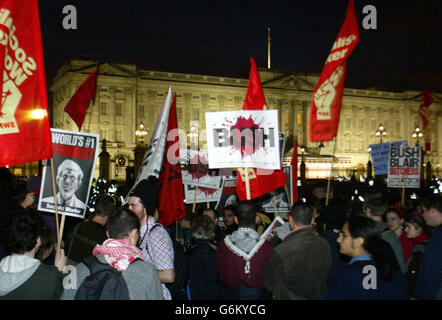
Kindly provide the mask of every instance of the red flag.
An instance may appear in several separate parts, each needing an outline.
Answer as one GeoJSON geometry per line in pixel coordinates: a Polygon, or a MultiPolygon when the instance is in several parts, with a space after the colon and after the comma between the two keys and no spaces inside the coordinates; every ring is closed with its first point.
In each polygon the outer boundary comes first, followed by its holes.
{"type": "Polygon", "coordinates": [[[430,138],[430,131],[429,120],[430,116],[429,111],[429,106],[433,103],[433,99],[428,88],[426,88],[424,94],[423,102],[422,103],[419,108],[419,113],[421,117],[423,126],[422,128],[423,130],[425,144],[424,149],[425,152],[430,152],[430,146],[431,148],[429,136],[430,138]]]}
{"type": "Polygon", "coordinates": [[[249,80],[245,98],[243,106],[243,110],[263,110],[266,104],[266,102],[261,84],[257,66],[253,57],[250,58],[251,63],[251,67],[249,75],[249,80]]]}
{"type": "Polygon", "coordinates": [[[292,204],[298,202],[298,186],[297,182],[298,176],[298,155],[297,148],[298,146],[297,137],[295,137],[295,142],[293,150],[292,158],[291,162],[292,170],[292,177],[293,189],[292,200],[292,204]]]}
{"type": "Polygon", "coordinates": [[[182,179],[181,168],[179,158],[179,140],[176,111],[176,95],[174,95],[170,109],[168,123],[168,132],[165,156],[164,158],[159,180],[160,189],[158,203],[158,222],[165,226],[169,226],[174,222],[182,219],[186,216],[185,211],[182,179]]]}
{"type": "MultiPolygon", "coordinates": [[[[245,175],[247,169],[250,189],[250,199],[256,198],[267,193],[285,185],[286,184],[283,170],[268,170],[252,168],[238,168],[237,181],[236,189],[238,197],[241,201],[247,200],[246,180],[245,175]]],[[[249,76],[249,81],[243,107],[244,110],[263,110],[266,104],[265,98],[261,84],[257,67],[254,59],[250,57],[251,64],[251,68],[249,76]]]]}
{"type": "Polygon", "coordinates": [[[75,93],[71,98],[66,106],[65,105],[64,111],[68,113],[77,125],[80,131],[88,108],[91,101],[95,100],[96,85],[98,72],[98,65],[82,83],[75,93]]]}
{"type": "Polygon", "coordinates": [[[0,73],[3,79],[2,84],[2,94],[0,108],[0,167],[47,159],[52,157],[52,143],[50,129],[44,64],[38,5],[37,0],[22,1],[16,0],[2,0],[0,4],[0,73]]]}
{"type": "Polygon", "coordinates": [[[346,60],[357,44],[359,40],[359,34],[353,0],[350,0],[347,10],[346,17],[335,42],[326,61],[323,69],[313,94],[312,103],[310,114],[309,137],[310,141],[328,141],[333,139],[337,135],[346,70],[346,60]]]}

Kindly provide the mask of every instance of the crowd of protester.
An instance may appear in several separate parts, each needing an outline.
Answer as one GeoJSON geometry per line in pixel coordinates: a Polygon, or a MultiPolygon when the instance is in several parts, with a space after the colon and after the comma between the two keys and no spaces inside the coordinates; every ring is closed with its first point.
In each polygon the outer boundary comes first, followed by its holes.
{"type": "Polygon", "coordinates": [[[192,206],[187,206],[187,217],[169,226],[160,225],[155,218],[158,192],[157,179],[142,180],[129,195],[127,205],[120,206],[110,197],[104,194],[98,197],[93,208],[84,220],[74,219],[59,245],[53,216],[35,210],[35,193],[27,192],[25,185],[16,183],[8,170],[0,167],[0,299],[44,299],[83,300],[106,299],[157,300],[290,300],[383,300],[442,299],[442,203],[440,195],[429,195],[404,208],[396,199],[380,192],[364,193],[364,201],[339,193],[325,205],[325,199],[311,198],[295,203],[285,217],[285,224],[277,228],[271,239],[263,240],[261,236],[275,216],[264,213],[259,200],[239,202],[226,206],[221,213],[212,207],[200,207],[192,213],[192,206]]]}

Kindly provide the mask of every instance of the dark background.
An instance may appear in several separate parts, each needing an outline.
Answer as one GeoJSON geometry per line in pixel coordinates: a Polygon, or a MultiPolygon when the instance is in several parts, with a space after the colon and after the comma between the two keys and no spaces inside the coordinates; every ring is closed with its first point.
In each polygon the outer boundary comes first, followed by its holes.
{"type": "MultiPolygon", "coordinates": [[[[75,0],[39,0],[48,87],[52,84],[56,71],[64,62],[76,57],[83,56],[99,61],[133,63],[144,69],[151,70],[247,78],[250,66],[249,59],[252,55],[260,68],[267,68],[267,27],[271,26],[271,69],[292,72],[320,73],[345,17],[348,0],[310,0],[248,1],[244,0],[198,1],[75,0]],[[69,3],[77,8],[77,30],[64,30],[62,26],[63,17],[62,8],[69,3]]],[[[355,6],[359,25],[360,41],[349,58],[345,87],[351,88],[364,88],[375,87],[386,90],[399,91],[410,89],[422,91],[427,86],[434,92],[441,92],[441,1],[403,1],[397,0],[381,1],[355,0],[355,6]],[[365,5],[374,5],[377,10],[377,30],[363,30],[362,23],[364,16],[362,10],[365,5]]]]}

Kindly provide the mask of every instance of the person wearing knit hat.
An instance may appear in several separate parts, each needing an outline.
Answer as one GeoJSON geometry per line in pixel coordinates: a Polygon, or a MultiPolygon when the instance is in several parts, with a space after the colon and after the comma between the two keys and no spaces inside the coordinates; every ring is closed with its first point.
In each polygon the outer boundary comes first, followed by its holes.
{"type": "Polygon", "coordinates": [[[137,246],[141,249],[143,257],[154,265],[157,271],[162,284],[163,293],[165,300],[171,300],[171,295],[164,283],[173,283],[175,279],[174,262],[174,251],[172,241],[168,233],[162,225],[156,222],[154,215],[157,204],[157,200],[159,192],[158,183],[158,179],[152,176],[145,180],[141,180],[129,194],[128,208],[136,214],[140,221],[140,239],[137,246]]]}

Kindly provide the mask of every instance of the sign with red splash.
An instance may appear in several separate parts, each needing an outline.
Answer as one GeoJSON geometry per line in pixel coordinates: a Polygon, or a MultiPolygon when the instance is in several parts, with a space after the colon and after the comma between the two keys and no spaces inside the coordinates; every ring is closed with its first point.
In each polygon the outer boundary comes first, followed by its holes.
{"type": "Polygon", "coordinates": [[[268,169],[280,169],[278,114],[278,110],[245,110],[243,111],[219,112],[210,112],[206,113],[206,125],[208,157],[209,168],[223,168],[246,167],[268,169]]]}
{"type": "Polygon", "coordinates": [[[182,178],[183,184],[188,184],[205,188],[219,189],[222,188],[222,176],[215,176],[216,170],[210,170],[208,164],[208,157],[206,152],[189,149],[180,149],[180,159],[182,170],[182,178]]]}
{"type": "Polygon", "coordinates": [[[184,184],[185,196],[185,200],[184,200],[186,204],[198,203],[207,202],[218,202],[221,196],[222,192],[222,188],[217,189],[198,187],[194,185],[184,184]],[[197,194],[195,199],[195,191],[197,194]]]}

